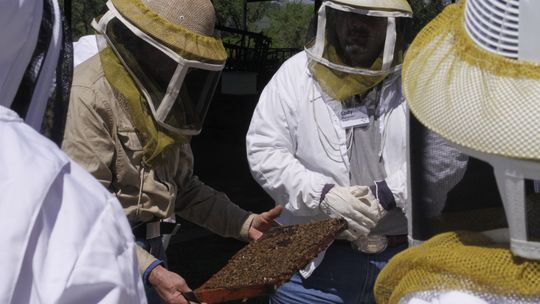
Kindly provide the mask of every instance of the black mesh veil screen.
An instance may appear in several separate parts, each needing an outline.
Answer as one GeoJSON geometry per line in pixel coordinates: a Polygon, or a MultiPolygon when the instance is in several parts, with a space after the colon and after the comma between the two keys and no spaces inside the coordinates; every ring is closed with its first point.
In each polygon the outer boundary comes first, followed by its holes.
{"type": "Polygon", "coordinates": [[[482,231],[506,227],[506,217],[492,167],[487,163],[463,154],[459,150],[442,138],[426,128],[411,114],[409,123],[411,191],[412,237],[416,240],[426,240],[436,234],[447,231],[462,230],[482,231]]]}

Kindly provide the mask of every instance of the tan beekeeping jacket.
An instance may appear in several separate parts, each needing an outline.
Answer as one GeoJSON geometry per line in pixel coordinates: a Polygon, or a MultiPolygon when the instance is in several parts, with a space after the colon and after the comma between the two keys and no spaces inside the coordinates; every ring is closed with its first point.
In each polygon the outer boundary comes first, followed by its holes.
{"type": "MultiPolygon", "coordinates": [[[[129,118],[125,103],[116,96],[104,75],[99,56],[95,56],[75,68],[65,134],[62,149],[74,160],[85,168],[118,198],[131,225],[166,218],[174,213],[223,236],[247,240],[247,234],[253,215],[233,204],[224,193],[218,192],[201,182],[193,173],[193,156],[189,144],[179,145],[166,150],[164,155],[165,161],[158,165],[150,167],[142,165],[143,150],[141,142],[129,118]]],[[[141,249],[138,250],[139,266],[141,273],[156,259],[141,249]]]]}

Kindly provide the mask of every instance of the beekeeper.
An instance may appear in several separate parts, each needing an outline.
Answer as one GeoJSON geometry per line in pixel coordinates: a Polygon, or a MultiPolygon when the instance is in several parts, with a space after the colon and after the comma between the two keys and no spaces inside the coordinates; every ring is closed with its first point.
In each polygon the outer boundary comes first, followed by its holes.
{"type": "Polygon", "coordinates": [[[49,97],[60,99],[69,95],[69,84],[68,92],[62,91],[65,85],[62,81],[70,82],[71,74],[62,68],[71,65],[69,50],[63,48],[64,34],[62,16],[57,1],[1,0],[0,5],[0,38],[2,42],[0,53],[0,169],[0,228],[2,232],[0,239],[4,247],[0,252],[0,265],[2,272],[0,279],[0,303],[146,303],[143,286],[138,271],[135,246],[128,223],[117,200],[82,168],[72,161],[51,141],[39,134],[42,124],[49,97]]]}
{"type": "Polygon", "coordinates": [[[404,46],[403,36],[406,20],[411,17],[412,11],[407,1],[336,0],[323,2],[319,11],[316,36],[304,50],[284,63],[265,88],[256,107],[247,136],[247,154],[253,176],[275,201],[286,206],[279,220],[285,224],[305,223],[323,218],[340,216],[346,219],[349,227],[327,251],[278,290],[271,299],[271,303],[351,303],[374,302],[372,290],[376,275],[389,258],[406,247],[407,223],[402,209],[406,198],[405,108],[401,92],[400,69],[404,46]]]}
{"type": "Polygon", "coordinates": [[[138,255],[140,272],[146,285],[150,302],[186,303],[182,293],[190,290],[183,278],[166,270],[166,258],[161,235],[169,233],[163,220],[176,214],[221,235],[246,240],[257,238],[279,212],[279,208],[260,215],[253,215],[232,203],[225,194],[218,192],[201,182],[193,173],[193,157],[189,143],[191,137],[199,133],[215,88],[227,56],[221,40],[213,36],[215,13],[211,1],[143,0],[114,0],[107,3],[108,11],[92,24],[98,32],[99,54],[81,63],[75,71],[63,149],[94,176],[121,201],[139,246],[138,255]]]}
{"type": "Polygon", "coordinates": [[[409,126],[411,177],[408,211],[411,243],[420,245],[409,249],[394,257],[381,273],[377,281],[375,291],[377,303],[536,303],[540,302],[540,231],[538,223],[540,196],[537,185],[540,178],[540,135],[538,131],[540,90],[540,42],[538,34],[540,3],[533,1],[466,0],[448,7],[421,31],[408,51],[403,68],[403,88],[411,114],[409,126]],[[422,129],[428,129],[444,138],[452,147],[468,158],[467,170],[442,201],[429,198],[439,188],[421,173],[439,166],[438,172],[453,171],[452,162],[444,166],[424,161],[424,156],[431,153],[423,144],[422,129]]]}

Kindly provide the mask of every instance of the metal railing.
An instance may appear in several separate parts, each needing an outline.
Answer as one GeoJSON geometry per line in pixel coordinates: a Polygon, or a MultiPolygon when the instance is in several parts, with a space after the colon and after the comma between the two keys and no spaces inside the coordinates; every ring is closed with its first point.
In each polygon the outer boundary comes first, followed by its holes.
{"type": "Polygon", "coordinates": [[[216,30],[220,31],[223,42],[229,56],[226,66],[226,70],[243,71],[255,72],[267,74],[272,73],[287,59],[301,50],[292,48],[271,48],[271,39],[263,34],[246,31],[238,29],[221,26],[216,26],[216,30]]]}

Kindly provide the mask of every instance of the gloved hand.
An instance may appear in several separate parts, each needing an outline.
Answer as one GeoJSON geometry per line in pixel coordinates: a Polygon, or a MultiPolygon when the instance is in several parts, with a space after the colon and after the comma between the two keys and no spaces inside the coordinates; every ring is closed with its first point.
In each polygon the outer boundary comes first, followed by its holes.
{"type": "Polygon", "coordinates": [[[362,214],[373,222],[374,226],[387,214],[387,210],[385,210],[373,193],[369,187],[365,186],[356,186],[351,192],[357,199],[363,203],[359,209],[362,214]]]}
{"type": "Polygon", "coordinates": [[[363,213],[371,214],[367,200],[362,194],[366,194],[364,188],[370,189],[369,188],[360,186],[344,187],[334,186],[324,197],[319,206],[320,210],[331,217],[342,217],[348,222],[348,228],[338,236],[352,242],[362,236],[366,236],[375,225],[375,223],[370,216],[367,216],[363,213]]]}

